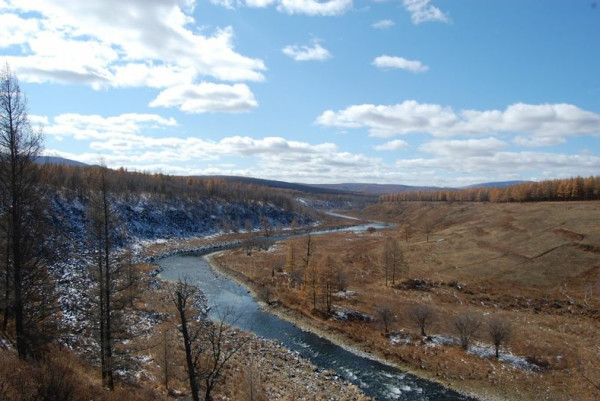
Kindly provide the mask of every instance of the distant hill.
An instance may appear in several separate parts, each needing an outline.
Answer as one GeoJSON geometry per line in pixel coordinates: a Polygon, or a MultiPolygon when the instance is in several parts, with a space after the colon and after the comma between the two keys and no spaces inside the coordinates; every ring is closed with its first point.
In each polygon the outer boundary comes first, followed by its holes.
{"type": "Polygon", "coordinates": [[[346,191],[342,189],[328,188],[330,187],[316,185],[295,183],[281,181],[261,179],[259,178],[236,176],[224,176],[217,175],[213,176],[198,176],[195,178],[204,179],[219,179],[228,182],[237,182],[250,185],[257,185],[272,188],[294,190],[308,193],[331,194],[346,194],[353,191],[346,191]]]}
{"type": "Polygon", "coordinates": [[[61,164],[73,166],[79,166],[81,167],[88,166],[87,164],[73,160],[55,156],[38,156],[37,158],[37,162],[41,164],[61,164]]]}
{"type": "Polygon", "coordinates": [[[514,181],[492,182],[476,184],[471,185],[463,187],[461,187],[461,189],[465,189],[486,188],[503,188],[515,185],[517,185],[530,182],[532,181],[516,180],[514,181]]]}
{"type": "MultiPolygon", "coordinates": [[[[238,176],[212,175],[205,176],[195,176],[195,178],[204,179],[219,179],[228,182],[236,182],[272,188],[292,190],[308,193],[341,195],[348,194],[374,196],[406,192],[425,191],[454,190],[480,188],[502,188],[529,182],[520,180],[513,181],[491,182],[470,185],[458,188],[448,187],[422,186],[415,186],[396,184],[356,183],[324,184],[312,184],[296,183],[250,177],[238,176]]],[[[37,162],[41,164],[60,164],[83,167],[88,166],[88,164],[73,160],[55,156],[38,156],[37,162]]]]}
{"type": "Polygon", "coordinates": [[[430,187],[412,186],[396,184],[383,184],[361,183],[344,183],[340,184],[318,184],[310,185],[314,187],[361,194],[376,195],[405,192],[414,191],[431,191],[443,189],[439,187],[430,187]]]}

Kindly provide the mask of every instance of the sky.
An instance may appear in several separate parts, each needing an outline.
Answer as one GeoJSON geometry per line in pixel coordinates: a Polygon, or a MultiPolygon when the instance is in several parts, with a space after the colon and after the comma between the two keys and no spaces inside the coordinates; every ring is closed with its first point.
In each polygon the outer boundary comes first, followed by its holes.
{"type": "Polygon", "coordinates": [[[575,176],[600,175],[600,2],[585,0],[27,0],[0,0],[0,63],[14,73],[28,99],[30,121],[44,132],[45,154],[96,164],[102,159],[108,167],[180,175],[237,175],[304,183],[366,183],[453,186],[495,181],[552,179],[575,176]]]}

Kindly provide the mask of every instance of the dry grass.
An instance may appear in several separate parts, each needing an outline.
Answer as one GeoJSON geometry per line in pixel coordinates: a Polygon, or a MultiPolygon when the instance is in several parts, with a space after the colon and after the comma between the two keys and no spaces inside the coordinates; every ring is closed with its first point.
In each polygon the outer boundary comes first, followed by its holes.
{"type": "MultiPolygon", "coordinates": [[[[269,252],[253,252],[251,256],[240,250],[220,256],[219,262],[245,275],[255,285],[268,285],[273,287],[277,299],[285,305],[312,319],[315,323],[362,348],[369,349],[424,375],[474,392],[503,399],[591,400],[600,397],[600,392],[592,385],[600,375],[596,370],[600,340],[600,202],[570,202],[566,203],[492,204],[452,204],[434,203],[379,204],[364,212],[363,217],[396,222],[397,228],[372,234],[337,234],[315,237],[316,260],[324,255],[334,255],[338,266],[346,270],[350,289],[357,292],[356,296],[334,299],[334,304],[372,315],[377,305],[390,304],[398,315],[392,330],[411,335],[413,340],[406,345],[392,345],[374,324],[340,322],[311,312],[312,304],[305,290],[289,287],[287,273],[277,271],[285,262],[289,243],[279,243],[269,252]],[[537,371],[519,369],[493,359],[484,359],[464,352],[457,346],[423,346],[418,335],[418,329],[404,313],[410,306],[423,303],[434,305],[441,319],[428,331],[435,334],[451,335],[449,322],[455,314],[469,311],[487,315],[499,315],[513,323],[514,333],[510,346],[511,352],[538,366],[537,371]],[[386,237],[397,237],[410,268],[407,279],[422,279],[432,286],[428,291],[386,287],[381,260],[386,237]],[[426,242],[425,229],[431,226],[430,241],[426,242]],[[409,241],[405,237],[405,227],[409,227],[409,241]]],[[[475,340],[489,344],[484,331],[480,330],[475,340]]],[[[303,240],[296,239],[296,246],[300,251],[303,240]]]]}
{"type": "Polygon", "coordinates": [[[112,392],[104,390],[100,384],[99,375],[88,365],[69,351],[61,347],[57,347],[47,352],[43,360],[39,361],[21,361],[14,352],[5,350],[0,352],[0,401],[85,401],[89,400],[106,401],[150,401],[167,400],[162,395],[148,388],[121,384],[112,392]]]}

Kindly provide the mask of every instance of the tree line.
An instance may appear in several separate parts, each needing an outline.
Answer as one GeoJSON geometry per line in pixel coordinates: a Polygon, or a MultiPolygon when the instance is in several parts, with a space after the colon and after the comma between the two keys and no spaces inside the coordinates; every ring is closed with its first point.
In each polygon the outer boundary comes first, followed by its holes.
{"type": "MultiPolygon", "coordinates": [[[[232,202],[261,202],[271,204],[287,210],[293,210],[298,207],[294,204],[292,194],[282,190],[276,190],[258,185],[232,182],[216,178],[190,177],[173,176],[160,173],[149,173],[131,172],[122,167],[116,170],[108,169],[104,172],[113,183],[111,191],[114,195],[129,199],[145,194],[159,200],[169,200],[177,198],[190,201],[199,201],[208,199],[225,200],[232,202]]],[[[48,163],[41,168],[39,181],[41,186],[59,190],[66,190],[78,196],[85,196],[85,192],[93,180],[93,177],[101,166],[89,166],[85,167],[62,164],[48,163]]]]}
{"type": "MultiPolygon", "coordinates": [[[[49,363],[47,357],[55,348],[64,326],[59,305],[56,272],[51,266],[64,258],[76,259],[83,269],[83,286],[80,302],[85,319],[76,330],[90,334],[95,343],[91,359],[97,362],[103,389],[114,390],[119,373],[136,366],[128,344],[133,338],[131,324],[140,310],[137,304],[141,290],[141,273],[134,267],[132,254],[123,245],[127,243],[126,225],[121,222],[115,206],[116,197],[148,193],[166,198],[177,197],[194,200],[209,198],[270,203],[286,208],[293,208],[290,195],[256,186],[225,182],[221,180],[174,177],[157,174],[128,173],[124,169],[110,170],[101,162],[99,166],[79,167],[38,163],[44,142],[42,132],[33,128],[29,120],[25,95],[21,92],[17,78],[7,65],[0,74],[0,340],[14,346],[19,360],[24,363],[49,363]],[[46,196],[49,188],[68,189],[85,201],[84,249],[76,249],[76,254],[56,255],[60,241],[69,241],[64,233],[55,232],[48,215],[49,203],[46,196]]],[[[204,400],[212,400],[212,391],[221,380],[223,371],[229,361],[248,341],[243,340],[232,346],[228,313],[213,323],[205,316],[199,316],[193,305],[185,304],[197,290],[187,282],[181,282],[168,289],[173,301],[173,314],[179,317],[176,324],[187,359],[186,366],[193,400],[199,400],[200,380],[204,383],[204,400]]],[[[31,399],[73,399],[72,386],[67,379],[59,394],[49,395],[49,386],[39,386],[40,397],[31,399]]],[[[0,399],[6,394],[6,381],[0,376],[0,399]]],[[[68,286],[78,286],[77,282],[69,282],[68,286]]],[[[59,381],[65,377],[51,376],[59,381]]],[[[67,374],[62,370],[57,375],[67,374]]]]}
{"type": "Polygon", "coordinates": [[[456,201],[467,202],[529,202],[552,201],[577,201],[600,200],[600,176],[590,176],[586,178],[578,176],[572,178],[548,180],[537,182],[529,182],[510,186],[502,188],[498,187],[472,188],[459,190],[449,189],[430,191],[410,191],[379,196],[380,202],[396,202],[415,201],[438,202],[452,202],[456,201]]]}

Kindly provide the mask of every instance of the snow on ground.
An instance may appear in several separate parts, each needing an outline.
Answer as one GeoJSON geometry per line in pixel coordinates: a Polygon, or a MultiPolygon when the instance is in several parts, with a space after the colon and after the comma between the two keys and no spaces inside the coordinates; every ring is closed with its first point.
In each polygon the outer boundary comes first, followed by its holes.
{"type": "MultiPolygon", "coordinates": [[[[521,356],[515,355],[501,348],[498,361],[507,365],[513,368],[528,371],[535,371],[540,368],[536,365],[528,362],[526,358],[521,356]]],[[[477,342],[469,346],[468,353],[479,357],[483,359],[495,359],[495,350],[494,346],[478,342],[477,342]]],[[[428,341],[424,346],[428,348],[433,347],[458,345],[459,341],[455,337],[440,335],[432,335],[428,337],[428,341]]]]}
{"type": "MultiPolygon", "coordinates": [[[[539,369],[537,365],[530,363],[523,357],[515,355],[509,352],[506,352],[500,349],[499,361],[517,369],[529,371],[535,371],[539,369]]],[[[469,347],[468,353],[475,355],[483,359],[495,358],[495,347],[479,343],[477,343],[469,347]]]]}
{"type": "Polygon", "coordinates": [[[347,299],[351,297],[356,296],[357,292],[355,291],[348,290],[346,291],[339,291],[332,294],[334,297],[347,299]]]}
{"type": "Polygon", "coordinates": [[[404,333],[402,329],[400,332],[391,333],[389,336],[389,341],[391,345],[405,345],[409,344],[412,340],[412,337],[408,334],[404,333]]]}

